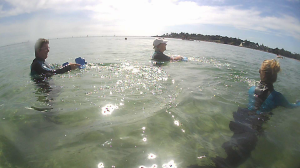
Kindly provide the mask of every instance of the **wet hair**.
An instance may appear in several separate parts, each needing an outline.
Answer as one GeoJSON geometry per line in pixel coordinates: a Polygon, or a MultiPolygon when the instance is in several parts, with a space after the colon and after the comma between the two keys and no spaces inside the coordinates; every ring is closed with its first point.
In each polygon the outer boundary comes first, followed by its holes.
{"type": "Polygon", "coordinates": [[[259,73],[260,71],[260,77],[262,82],[264,83],[271,84],[275,82],[276,82],[277,78],[277,74],[280,70],[280,65],[278,61],[274,59],[270,60],[264,60],[262,64],[259,73]]]}
{"type": "Polygon", "coordinates": [[[42,38],[41,38],[37,40],[35,44],[35,55],[37,58],[37,52],[41,49],[44,44],[49,44],[49,40],[42,38]]]}

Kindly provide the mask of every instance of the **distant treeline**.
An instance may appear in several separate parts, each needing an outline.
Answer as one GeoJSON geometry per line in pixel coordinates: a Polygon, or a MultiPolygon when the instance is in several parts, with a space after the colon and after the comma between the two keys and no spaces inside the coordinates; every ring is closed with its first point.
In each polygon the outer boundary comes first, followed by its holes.
{"type": "Polygon", "coordinates": [[[300,54],[294,53],[289,52],[291,51],[287,51],[282,48],[282,49],[275,48],[275,49],[267,47],[262,44],[260,45],[257,43],[252,42],[247,40],[242,40],[238,38],[232,38],[225,36],[225,37],[218,35],[209,35],[195,34],[191,34],[182,32],[180,33],[167,33],[157,37],[175,38],[179,38],[185,40],[197,40],[213,42],[227,44],[238,46],[245,47],[249,48],[263,51],[273,53],[277,55],[283,56],[300,60],[300,54]]]}

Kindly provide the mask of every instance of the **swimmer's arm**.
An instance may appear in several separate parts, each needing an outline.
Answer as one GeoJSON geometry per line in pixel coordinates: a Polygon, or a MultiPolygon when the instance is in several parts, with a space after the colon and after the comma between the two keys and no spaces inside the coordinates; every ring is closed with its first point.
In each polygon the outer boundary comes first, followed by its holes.
{"type": "Polygon", "coordinates": [[[300,102],[298,101],[295,103],[289,103],[288,101],[282,94],[278,92],[278,99],[279,105],[287,108],[295,108],[300,106],[300,102]]]}
{"type": "Polygon", "coordinates": [[[184,58],[181,56],[174,56],[176,57],[171,57],[170,56],[171,60],[175,61],[178,60],[182,60],[184,58]]]}
{"type": "Polygon", "coordinates": [[[72,63],[70,63],[70,64],[59,69],[53,70],[52,73],[55,74],[61,74],[67,72],[71,70],[73,70],[80,67],[80,64],[72,63]]]}

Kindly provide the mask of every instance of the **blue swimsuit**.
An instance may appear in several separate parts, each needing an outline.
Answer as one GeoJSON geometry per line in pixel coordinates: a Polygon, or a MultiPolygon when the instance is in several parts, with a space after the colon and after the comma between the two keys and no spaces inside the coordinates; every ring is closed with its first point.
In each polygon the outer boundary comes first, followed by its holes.
{"type": "Polygon", "coordinates": [[[281,106],[289,108],[294,108],[300,106],[300,102],[299,102],[296,104],[289,103],[286,99],[281,93],[274,90],[273,87],[274,86],[269,86],[269,87],[265,85],[260,83],[257,87],[254,86],[249,89],[249,104],[248,109],[251,110],[256,110],[256,113],[259,114],[262,112],[270,112],[270,111],[278,106],[281,106]],[[258,102],[260,101],[261,103],[258,102]]]}

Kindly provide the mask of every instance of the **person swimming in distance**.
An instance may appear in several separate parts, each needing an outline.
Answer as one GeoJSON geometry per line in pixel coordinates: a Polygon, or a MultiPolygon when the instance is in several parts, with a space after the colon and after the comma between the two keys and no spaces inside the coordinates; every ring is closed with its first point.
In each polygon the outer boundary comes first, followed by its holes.
{"type": "Polygon", "coordinates": [[[31,76],[35,78],[40,78],[49,77],[56,74],[61,74],[75,69],[79,67],[80,65],[75,63],[71,63],[59,69],[55,69],[50,66],[45,60],[47,59],[49,51],[50,51],[49,42],[47,39],[41,38],[37,40],[35,44],[35,58],[32,63],[31,66],[31,76]]]}
{"type": "Polygon", "coordinates": [[[180,56],[172,57],[168,56],[162,53],[166,50],[167,40],[161,39],[162,38],[158,38],[153,41],[153,48],[155,51],[152,57],[152,60],[159,61],[170,61],[181,60],[184,58],[180,56]]]}

